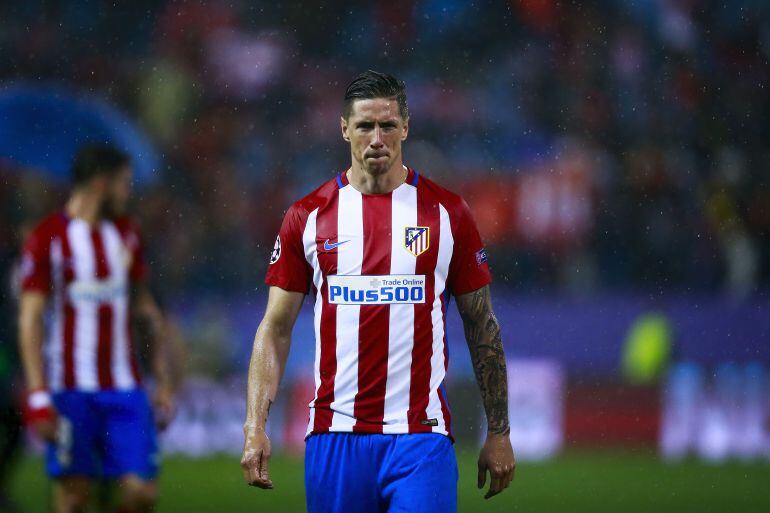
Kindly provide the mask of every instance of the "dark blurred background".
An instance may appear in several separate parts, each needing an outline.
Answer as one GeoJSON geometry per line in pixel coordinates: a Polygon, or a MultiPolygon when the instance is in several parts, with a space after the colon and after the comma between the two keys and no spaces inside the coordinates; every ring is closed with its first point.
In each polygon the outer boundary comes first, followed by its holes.
{"type": "MultiPolygon", "coordinates": [[[[407,82],[413,131],[404,154],[409,165],[469,196],[491,252],[498,282],[522,291],[597,292],[635,289],[747,293],[770,281],[770,191],[766,182],[770,154],[765,133],[770,118],[768,6],[762,1],[529,2],[399,1],[385,3],[331,2],[316,6],[276,2],[134,2],[121,9],[101,1],[4,3],[0,10],[2,22],[0,74],[4,83],[54,84],[105,99],[133,117],[151,137],[163,159],[150,184],[142,188],[137,206],[151,247],[157,287],[167,294],[247,293],[262,280],[266,250],[287,205],[350,163],[338,127],[342,92],[355,73],[370,68],[388,70],[407,82]]],[[[46,201],[27,205],[25,193],[42,175],[5,161],[3,165],[3,249],[13,251],[16,225],[47,210],[46,201]]],[[[61,190],[44,184],[53,206],[60,204],[61,190]]]]}
{"type": "MultiPolygon", "coordinates": [[[[211,414],[215,399],[200,399],[182,411],[177,427],[207,421],[229,415],[231,437],[215,450],[238,451],[244,375],[251,343],[265,300],[264,272],[282,214],[291,203],[349,165],[350,156],[338,130],[343,91],[353,76],[368,68],[390,72],[406,82],[411,118],[404,163],[467,197],[489,251],[495,281],[493,288],[508,354],[528,372],[552,394],[535,401],[526,388],[512,396],[557,434],[541,454],[550,456],[565,446],[631,445],[679,457],[693,451],[709,459],[770,457],[769,360],[770,356],[770,154],[770,4],[762,0],[626,0],[575,2],[532,0],[481,2],[454,0],[300,3],[269,2],[135,1],[121,5],[95,0],[71,2],[5,2],[0,5],[0,100],[0,146],[8,155],[0,154],[0,266],[9,284],[22,235],[43,215],[62,206],[67,193],[67,156],[93,133],[45,102],[96,102],[122,131],[114,139],[133,152],[144,171],[137,176],[135,209],[147,241],[153,284],[187,346],[188,387],[225,401],[237,392],[228,413],[211,414]],[[34,104],[35,120],[13,118],[2,105],[18,105],[20,97],[34,104]],[[39,139],[31,154],[17,149],[35,133],[39,139]],[[752,434],[729,421],[747,414],[752,434]],[[42,127],[61,127],[61,137],[38,135],[42,127]]],[[[300,317],[284,389],[283,443],[291,447],[304,430],[313,344],[309,310],[300,317]]],[[[476,443],[482,419],[459,323],[454,316],[450,381],[458,440],[476,443]]],[[[4,288],[3,343],[9,349],[14,340],[12,286],[4,288]]],[[[168,435],[167,447],[190,453],[188,432],[168,435]]],[[[211,440],[202,433],[198,453],[209,453],[211,440]]]]}

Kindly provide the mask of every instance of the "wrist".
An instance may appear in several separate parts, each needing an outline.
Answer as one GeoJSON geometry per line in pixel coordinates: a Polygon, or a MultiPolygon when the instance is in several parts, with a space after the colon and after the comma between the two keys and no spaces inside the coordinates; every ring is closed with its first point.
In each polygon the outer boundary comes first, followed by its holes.
{"type": "Polygon", "coordinates": [[[171,394],[173,395],[175,391],[174,387],[169,383],[161,382],[157,382],[154,388],[154,393],[158,394],[159,393],[171,394]]]}
{"type": "Polygon", "coordinates": [[[52,399],[49,390],[42,388],[30,390],[27,396],[24,412],[25,421],[28,423],[34,423],[44,421],[53,420],[55,416],[52,399]]]}
{"type": "Polygon", "coordinates": [[[162,375],[156,375],[154,379],[155,384],[155,388],[158,389],[169,390],[173,388],[171,378],[164,374],[162,375]]]}
{"type": "Polygon", "coordinates": [[[510,435],[510,427],[507,422],[503,424],[492,426],[488,426],[487,432],[487,436],[504,436],[506,437],[510,435]]]}
{"type": "Polygon", "coordinates": [[[44,408],[51,407],[52,403],[50,392],[44,388],[38,388],[29,391],[27,395],[27,406],[32,409],[40,409],[44,408]]]}
{"type": "Polygon", "coordinates": [[[265,433],[265,424],[257,422],[251,422],[247,421],[243,426],[243,430],[245,434],[250,434],[265,433]]]}

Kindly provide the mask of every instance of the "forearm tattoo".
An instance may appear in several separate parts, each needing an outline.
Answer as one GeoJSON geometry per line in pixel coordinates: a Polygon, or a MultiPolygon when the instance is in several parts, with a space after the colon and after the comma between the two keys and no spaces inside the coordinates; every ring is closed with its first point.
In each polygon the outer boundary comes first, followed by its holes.
{"type": "Polygon", "coordinates": [[[506,365],[499,324],[492,310],[489,286],[485,286],[479,290],[457,297],[458,308],[463,321],[465,333],[477,382],[479,386],[488,422],[488,432],[496,434],[507,434],[509,430],[506,365]]]}

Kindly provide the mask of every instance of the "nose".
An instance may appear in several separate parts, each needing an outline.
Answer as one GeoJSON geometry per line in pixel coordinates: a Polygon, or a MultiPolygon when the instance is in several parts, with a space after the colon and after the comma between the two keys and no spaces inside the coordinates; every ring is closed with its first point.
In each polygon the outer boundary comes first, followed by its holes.
{"type": "Polygon", "coordinates": [[[382,130],[379,126],[375,126],[374,133],[374,138],[372,142],[371,141],[371,146],[374,148],[379,148],[383,146],[382,131],[382,130]]]}

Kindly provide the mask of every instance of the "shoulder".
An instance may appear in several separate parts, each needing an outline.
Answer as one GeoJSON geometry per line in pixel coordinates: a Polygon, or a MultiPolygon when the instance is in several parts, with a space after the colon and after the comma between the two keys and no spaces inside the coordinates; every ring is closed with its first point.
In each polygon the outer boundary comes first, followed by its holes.
{"type": "Polygon", "coordinates": [[[293,204],[288,210],[305,217],[313,211],[322,207],[334,199],[339,188],[336,177],[326,181],[313,191],[293,204]]]}
{"type": "Polygon", "coordinates": [[[291,205],[286,211],[285,220],[297,223],[304,224],[311,212],[321,208],[333,201],[337,194],[338,186],[336,178],[334,178],[325,182],[313,191],[291,205]]]}
{"type": "Polygon", "coordinates": [[[292,204],[285,213],[280,232],[284,236],[290,236],[299,238],[305,229],[308,218],[312,212],[323,207],[333,201],[336,196],[338,188],[336,179],[332,179],[324,183],[319,187],[304,197],[292,204]]]}
{"type": "Polygon", "coordinates": [[[49,215],[37,223],[26,238],[25,245],[28,249],[38,249],[49,246],[53,239],[61,236],[64,232],[68,223],[67,217],[62,213],[54,213],[49,215]]]}
{"type": "Polygon", "coordinates": [[[468,210],[468,206],[464,199],[458,194],[448,189],[423,175],[419,175],[417,187],[419,192],[433,199],[446,209],[450,217],[462,216],[468,210]]]}
{"type": "Polygon", "coordinates": [[[124,232],[128,232],[132,231],[137,232],[140,230],[138,221],[134,218],[126,215],[127,216],[122,216],[111,219],[111,221],[119,231],[124,232]]]}
{"type": "Polygon", "coordinates": [[[130,216],[122,216],[111,219],[112,224],[113,224],[126,244],[133,249],[139,246],[141,241],[141,230],[139,222],[134,218],[130,216]]]}

